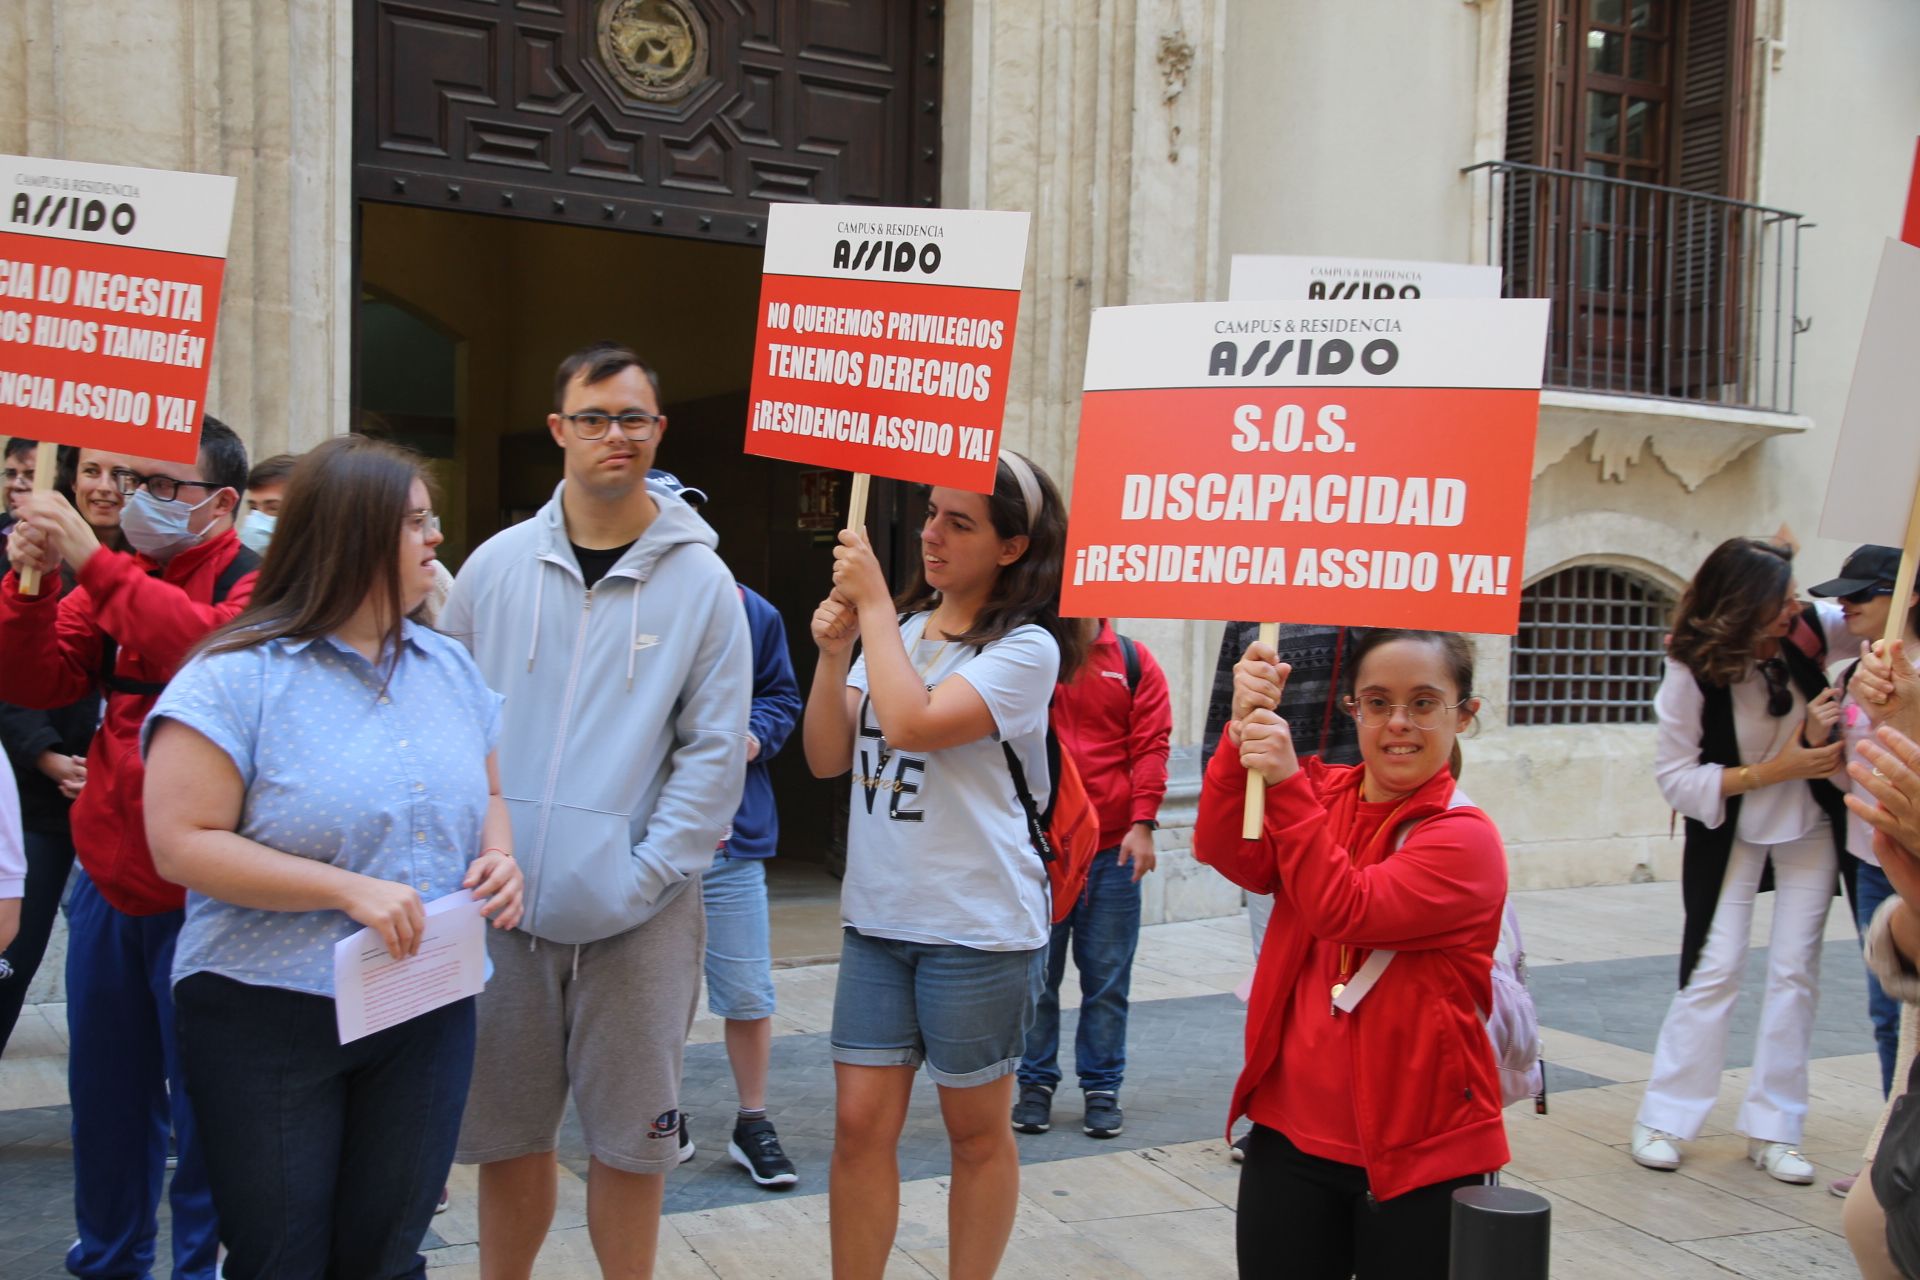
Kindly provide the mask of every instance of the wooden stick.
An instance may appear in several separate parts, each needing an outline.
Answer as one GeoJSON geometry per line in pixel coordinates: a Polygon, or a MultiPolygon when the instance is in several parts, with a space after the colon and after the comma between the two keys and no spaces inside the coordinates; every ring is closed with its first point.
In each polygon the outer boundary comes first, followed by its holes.
{"type": "MultiPolygon", "coordinates": [[[[1920,555],[1920,479],[1916,480],[1915,494],[1911,502],[1899,570],[1895,580],[1893,597],[1886,624],[1884,649],[1889,656],[1903,637],[1920,555]]],[[[1920,660],[1920,655],[1909,654],[1909,661],[1920,660]]]]}
{"type": "MultiPolygon", "coordinates": [[[[1243,821],[1243,839],[1257,839],[1263,829],[1266,782],[1261,775],[1249,768],[1247,780],[1243,821]]],[[[1278,632],[1278,623],[1260,623],[1257,642],[1270,647],[1277,646],[1278,632]]]]}
{"type": "Polygon", "coordinates": [[[854,473],[850,492],[847,528],[856,531],[863,530],[866,524],[871,475],[867,473],[854,473]]]}
{"type": "MultiPolygon", "coordinates": [[[[58,445],[51,441],[40,441],[37,446],[35,479],[33,489],[35,493],[49,492],[54,489],[58,460],[58,445]]],[[[39,594],[42,574],[36,569],[22,569],[19,576],[19,594],[30,596],[39,594]]]]}

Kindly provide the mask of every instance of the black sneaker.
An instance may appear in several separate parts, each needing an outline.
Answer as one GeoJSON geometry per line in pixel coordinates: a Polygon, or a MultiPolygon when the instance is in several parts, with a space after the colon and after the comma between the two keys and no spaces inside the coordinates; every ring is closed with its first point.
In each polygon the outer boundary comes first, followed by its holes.
{"type": "Polygon", "coordinates": [[[1116,1095],[1108,1092],[1090,1092],[1085,1095],[1084,1131],[1088,1136],[1105,1139],[1119,1135],[1123,1128],[1123,1113],[1118,1104],[1116,1095]]]}
{"type": "Polygon", "coordinates": [[[677,1162],[682,1165],[691,1160],[696,1153],[696,1147],[688,1132],[686,1115],[684,1111],[679,1116],[677,1162]]]}
{"type": "Polygon", "coordinates": [[[1018,1101],[1012,1111],[1012,1127],[1019,1132],[1035,1134],[1049,1132],[1052,1090],[1043,1086],[1030,1085],[1022,1088],[1018,1101]]]}
{"type": "Polygon", "coordinates": [[[797,1172],[791,1160],[785,1155],[774,1127],[770,1121],[762,1119],[737,1123],[728,1146],[728,1154],[733,1161],[748,1171],[754,1182],[765,1187],[788,1187],[797,1183],[797,1172]]]}

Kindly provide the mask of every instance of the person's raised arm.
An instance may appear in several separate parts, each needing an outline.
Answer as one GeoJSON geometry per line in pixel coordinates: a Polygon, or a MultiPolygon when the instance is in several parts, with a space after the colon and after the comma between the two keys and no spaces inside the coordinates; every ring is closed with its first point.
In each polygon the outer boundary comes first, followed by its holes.
{"type": "Polygon", "coordinates": [[[803,719],[803,751],[811,772],[818,778],[834,778],[848,771],[852,764],[854,724],[859,696],[858,691],[848,687],[852,648],[858,633],[858,614],[849,604],[831,595],[814,612],[810,630],[819,652],[803,719]]]}

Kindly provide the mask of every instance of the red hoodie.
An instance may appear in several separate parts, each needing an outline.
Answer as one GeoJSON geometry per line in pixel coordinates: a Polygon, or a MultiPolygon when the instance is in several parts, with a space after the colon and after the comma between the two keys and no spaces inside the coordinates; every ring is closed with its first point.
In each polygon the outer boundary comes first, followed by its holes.
{"type": "MultiPolygon", "coordinates": [[[[256,575],[242,576],[220,605],[210,604],[217,578],[242,548],[231,529],[174,556],[163,568],[142,556],[102,549],[87,560],[74,589],[60,597],[57,576],[45,578],[38,596],[21,596],[16,572],[0,578],[0,700],[32,708],[49,709],[75,702],[99,684],[105,635],[118,642],[117,674],[135,682],[165,683],[204,636],[237,615],[248,602],[256,575]]],[[[183,908],[185,891],[157,875],[147,846],[142,800],[144,769],[138,747],[139,729],[156,697],[108,691],[105,714],[87,753],[88,779],[70,815],[78,859],[100,892],[116,910],[145,917],[183,908]]]]}
{"type": "Polygon", "coordinates": [[[1141,668],[1138,689],[1129,691],[1122,648],[1112,627],[1103,620],[1101,631],[1074,681],[1056,687],[1051,714],[1056,735],[1079,769],[1100,824],[1099,849],[1116,847],[1134,822],[1155,822],[1167,785],[1167,763],[1172,725],[1168,684],[1162,669],[1145,646],[1135,642],[1141,668]]]}
{"type": "Polygon", "coordinates": [[[1350,1110],[1340,1129],[1355,1133],[1373,1194],[1382,1201],[1434,1183],[1499,1169],[1509,1159],[1493,1050],[1481,1010],[1491,1006],[1491,961],[1497,944],[1507,884],[1505,851],[1489,818],[1475,807],[1446,808],[1455,783],[1444,768],[1413,794],[1391,820],[1396,827],[1417,823],[1396,852],[1390,838],[1365,840],[1356,855],[1345,844],[1357,824],[1362,766],[1327,766],[1311,756],[1293,777],[1267,789],[1264,832],[1258,840],[1241,839],[1246,773],[1225,734],[1204,778],[1193,842],[1195,856],[1250,891],[1274,895],[1273,913],[1258,961],[1248,1014],[1245,1067],[1235,1088],[1229,1121],[1247,1113],[1249,1099],[1286,1094],[1273,1088],[1290,1033],[1346,1049],[1349,1071],[1314,1071],[1314,1080],[1331,1090],[1320,1105],[1350,1110]],[[1317,941],[1349,945],[1355,972],[1373,947],[1398,953],[1369,995],[1350,1013],[1336,1014],[1307,969],[1317,941]]]}

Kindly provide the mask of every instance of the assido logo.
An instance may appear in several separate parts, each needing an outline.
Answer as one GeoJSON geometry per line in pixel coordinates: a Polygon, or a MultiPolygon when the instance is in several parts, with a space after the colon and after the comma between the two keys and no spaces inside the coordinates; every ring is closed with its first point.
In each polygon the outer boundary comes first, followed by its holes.
{"type": "Polygon", "coordinates": [[[857,271],[876,270],[905,274],[917,270],[923,274],[931,274],[938,270],[941,260],[940,245],[931,241],[917,245],[913,241],[887,239],[854,241],[842,239],[835,243],[832,268],[857,271]]]}
{"type": "Polygon", "coordinates": [[[137,215],[132,204],[122,202],[109,206],[105,201],[72,195],[43,194],[36,200],[30,193],[20,192],[13,197],[9,222],[15,227],[61,229],[95,232],[107,227],[123,238],[134,230],[137,215]]]}

